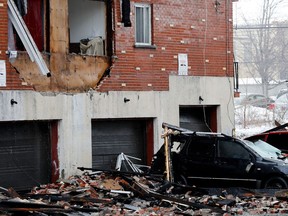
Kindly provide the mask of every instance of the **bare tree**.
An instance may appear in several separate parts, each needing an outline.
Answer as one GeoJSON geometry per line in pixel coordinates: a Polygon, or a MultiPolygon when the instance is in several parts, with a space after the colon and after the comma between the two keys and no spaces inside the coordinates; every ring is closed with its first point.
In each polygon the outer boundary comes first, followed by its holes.
{"type": "MultiPolygon", "coordinates": [[[[288,65],[287,61],[288,55],[287,51],[288,41],[287,35],[288,31],[288,22],[277,21],[273,18],[277,15],[277,10],[282,4],[284,0],[263,0],[262,2],[260,15],[252,23],[247,20],[244,14],[243,19],[245,24],[236,28],[234,32],[236,36],[235,40],[238,40],[236,44],[241,44],[243,50],[241,55],[236,56],[240,62],[239,63],[239,67],[243,66],[248,74],[254,79],[259,78],[261,79],[262,89],[263,94],[267,96],[270,87],[269,84],[272,81],[280,83],[282,78],[283,79],[287,80],[286,74],[288,65]]],[[[238,49],[236,45],[234,49],[238,49]]]]}

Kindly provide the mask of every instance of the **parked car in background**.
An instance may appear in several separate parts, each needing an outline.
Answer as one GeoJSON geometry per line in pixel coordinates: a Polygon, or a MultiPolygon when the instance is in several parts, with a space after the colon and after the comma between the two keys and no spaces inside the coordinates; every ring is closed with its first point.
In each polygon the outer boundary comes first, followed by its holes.
{"type": "MultiPolygon", "coordinates": [[[[288,165],[286,157],[282,155],[280,150],[263,141],[258,141],[253,142],[246,140],[240,140],[224,134],[218,133],[196,132],[163,123],[163,126],[167,127],[171,132],[169,136],[171,147],[171,157],[174,179],[176,182],[180,182],[191,185],[207,187],[233,187],[237,186],[255,188],[288,188],[288,165]]],[[[159,151],[154,156],[151,167],[151,173],[158,174],[165,173],[165,151],[164,144],[159,151]]]]}
{"type": "Polygon", "coordinates": [[[282,153],[284,153],[288,154],[288,123],[287,123],[271,129],[262,133],[258,134],[245,138],[245,140],[248,140],[254,142],[258,140],[262,140],[277,148],[281,150],[282,153]]]}
{"type": "Polygon", "coordinates": [[[234,99],[235,103],[235,106],[242,106],[249,105],[257,107],[272,109],[274,108],[274,102],[275,102],[272,98],[264,96],[265,95],[260,94],[256,94],[250,93],[252,94],[240,94],[240,97],[234,99]]]}

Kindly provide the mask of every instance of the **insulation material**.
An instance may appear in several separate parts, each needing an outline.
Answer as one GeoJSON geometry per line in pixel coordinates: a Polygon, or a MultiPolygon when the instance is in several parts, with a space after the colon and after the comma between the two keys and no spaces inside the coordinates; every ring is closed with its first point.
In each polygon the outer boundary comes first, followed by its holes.
{"type": "Polygon", "coordinates": [[[48,56],[44,56],[46,61],[50,68],[53,73],[51,77],[44,77],[38,72],[38,68],[35,62],[31,62],[27,53],[18,53],[18,57],[12,64],[20,73],[20,78],[28,85],[32,86],[36,91],[69,92],[81,92],[86,91],[90,89],[95,89],[97,85],[103,76],[106,70],[109,66],[108,57],[98,57],[86,56],[84,60],[82,56],[70,55],[65,56],[60,54],[58,55],[55,54],[48,59],[48,56]]]}
{"type": "Polygon", "coordinates": [[[88,39],[84,39],[80,40],[80,47],[81,55],[103,56],[104,54],[104,50],[103,39],[100,37],[96,37],[90,40],[88,39]]]}

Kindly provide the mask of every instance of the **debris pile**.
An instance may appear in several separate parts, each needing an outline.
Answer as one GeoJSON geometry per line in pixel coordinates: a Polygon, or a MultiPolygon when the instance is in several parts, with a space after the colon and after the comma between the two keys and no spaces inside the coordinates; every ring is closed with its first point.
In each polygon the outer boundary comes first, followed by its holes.
{"type": "Polygon", "coordinates": [[[288,191],[284,190],[280,191],[274,190],[253,190],[241,188],[229,188],[225,189],[217,188],[199,188],[175,184],[158,178],[154,176],[144,175],[129,175],[123,172],[84,172],[79,176],[72,176],[67,179],[63,179],[55,183],[34,187],[31,191],[21,194],[19,194],[11,188],[7,189],[1,188],[0,199],[0,215],[95,215],[197,215],[235,215],[288,214],[288,206],[287,199],[288,191]]]}

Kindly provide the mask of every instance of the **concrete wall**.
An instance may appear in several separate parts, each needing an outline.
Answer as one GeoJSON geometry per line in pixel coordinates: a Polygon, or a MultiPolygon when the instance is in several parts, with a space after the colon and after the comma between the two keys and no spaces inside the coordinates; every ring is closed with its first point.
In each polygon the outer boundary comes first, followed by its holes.
{"type": "Polygon", "coordinates": [[[63,94],[42,93],[31,91],[0,91],[0,121],[33,120],[59,120],[58,135],[59,133],[58,146],[58,153],[60,165],[60,173],[62,178],[77,173],[77,166],[92,167],[91,124],[91,119],[122,118],[139,118],[144,117],[155,118],[154,125],[154,148],[156,152],[163,142],[161,138],[162,129],[161,126],[162,122],[179,125],[179,105],[199,105],[198,97],[200,96],[205,100],[200,104],[207,105],[218,105],[217,113],[218,131],[231,135],[234,126],[233,97],[233,93],[232,78],[219,77],[170,76],[170,91],[124,91],[118,92],[114,91],[103,93],[92,91],[86,93],[70,94],[63,94]],[[10,99],[16,100],[19,104],[10,105],[10,99]],[[130,102],[124,103],[124,97],[129,98],[130,102]]]}

